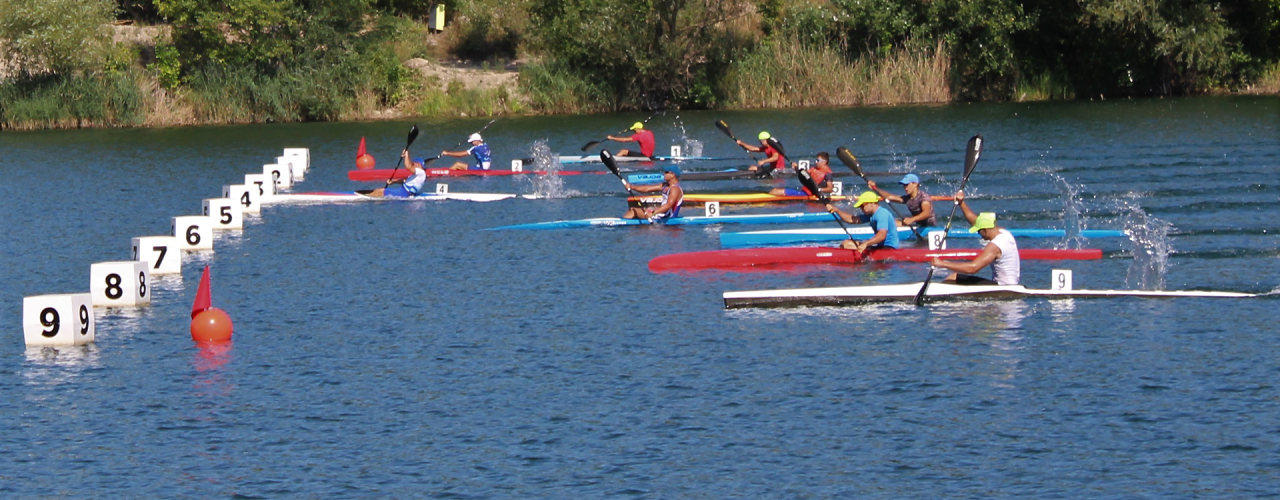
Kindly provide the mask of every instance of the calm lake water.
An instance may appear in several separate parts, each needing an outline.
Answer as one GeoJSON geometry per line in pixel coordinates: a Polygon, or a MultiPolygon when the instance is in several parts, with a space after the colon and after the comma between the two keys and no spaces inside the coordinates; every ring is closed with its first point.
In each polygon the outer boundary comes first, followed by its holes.
{"type": "MultiPolygon", "coordinates": [[[[724,311],[720,294],[730,290],[916,282],[927,272],[923,264],[743,273],[651,274],[645,264],[658,254],[719,248],[719,233],[781,226],[481,231],[514,223],[621,215],[625,208],[618,179],[607,175],[449,180],[453,192],[539,193],[552,198],[495,202],[403,202],[268,206],[240,232],[218,234],[214,252],[186,256],[182,277],[154,281],[151,308],[97,310],[97,343],[86,347],[27,350],[21,336],[22,297],[87,291],[90,263],[130,258],[130,237],[168,233],[171,216],[198,214],[202,202],[291,147],[310,147],[313,168],[293,192],[365,189],[345,178],[361,135],[382,167],[392,166],[411,122],[0,133],[0,326],[0,494],[6,497],[877,498],[998,497],[1251,497],[1280,495],[1280,300],[1244,299],[1018,301],[870,307],[724,311]],[[213,301],[236,321],[232,345],[200,348],[188,336],[190,308],[202,265],[212,265],[213,301]]],[[[651,120],[661,152],[674,144],[740,160],[685,165],[686,169],[744,165],[747,157],[711,124],[724,118],[742,138],[767,128],[797,155],[849,146],[868,171],[916,172],[933,194],[948,194],[959,181],[965,141],[976,132],[987,138],[983,158],[969,183],[975,209],[996,211],[1006,227],[1129,228],[1133,240],[1020,240],[1022,247],[1102,248],[1107,258],[1084,262],[1024,262],[1023,283],[1047,288],[1052,267],[1073,268],[1076,288],[1204,289],[1269,292],[1280,282],[1280,97],[1219,97],[1195,99],[669,114],[651,120]]],[[[643,118],[639,115],[501,119],[485,132],[500,169],[542,144],[563,155],[643,118]]],[[[423,121],[413,153],[432,157],[488,120],[423,121]]],[[[767,181],[686,182],[689,192],[767,190],[767,181]]],[[[725,213],[795,212],[819,207],[725,207],[725,213]]]]}

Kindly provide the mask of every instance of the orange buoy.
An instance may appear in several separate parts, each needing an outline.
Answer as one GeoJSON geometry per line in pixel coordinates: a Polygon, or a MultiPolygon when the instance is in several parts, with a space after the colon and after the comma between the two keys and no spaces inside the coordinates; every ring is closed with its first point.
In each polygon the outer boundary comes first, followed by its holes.
{"type": "Polygon", "coordinates": [[[233,324],[229,316],[220,309],[211,307],[200,312],[192,320],[190,329],[193,340],[200,342],[219,342],[231,340],[233,331],[233,324]]]}
{"type": "Polygon", "coordinates": [[[359,157],[356,162],[357,169],[364,170],[373,169],[375,166],[375,160],[370,154],[366,154],[359,157]]]}

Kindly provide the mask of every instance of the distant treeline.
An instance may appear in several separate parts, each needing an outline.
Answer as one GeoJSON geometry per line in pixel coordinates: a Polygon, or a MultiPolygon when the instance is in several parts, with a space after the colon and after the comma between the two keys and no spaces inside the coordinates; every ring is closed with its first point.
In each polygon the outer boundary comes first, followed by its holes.
{"type": "Polygon", "coordinates": [[[424,22],[431,3],[421,0],[0,0],[0,126],[11,128],[358,119],[374,117],[386,109],[433,115],[592,112],[632,109],[778,107],[926,102],[1188,95],[1207,92],[1280,92],[1280,0],[1045,0],[1038,2],[987,0],[445,0],[449,26],[442,35],[427,32],[424,22]],[[403,64],[412,57],[436,61],[458,59],[496,67],[519,61],[520,88],[470,89],[460,83],[430,81],[403,64]],[[151,45],[113,40],[113,22],[165,27],[151,45]]]}

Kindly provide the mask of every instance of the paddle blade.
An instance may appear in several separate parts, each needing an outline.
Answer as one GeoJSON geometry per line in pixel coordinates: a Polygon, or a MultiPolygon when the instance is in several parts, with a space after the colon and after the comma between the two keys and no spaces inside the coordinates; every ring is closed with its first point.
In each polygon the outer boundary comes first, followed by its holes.
{"type": "Polygon", "coordinates": [[[415,141],[419,134],[419,130],[417,126],[413,125],[408,135],[407,140],[406,149],[415,141]]]}
{"type": "Polygon", "coordinates": [[[983,139],[981,135],[975,135],[968,141],[965,159],[963,179],[967,179],[975,168],[980,158],[981,152],[983,145],[983,139]]]}
{"type": "Polygon", "coordinates": [[[581,151],[585,152],[593,148],[601,143],[603,141],[591,141],[582,146],[581,151]]]}
{"type": "Polygon", "coordinates": [[[847,148],[842,146],[837,148],[837,155],[843,164],[851,170],[857,175],[865,180],[866,177],[858,160],[847,148]]]}
{"type": "Polygon", "coordinates": [[[768,144],[780,153],[784,157],[788,156],[781,142],[776,139],[777,138],[770,137],[767,141],[768,144]]]}
{"type": "Polygon", "coordinates": [[[727,123],[722,120],[717,120],[714,125],[729,137],[736,140],[727,123]]]}
{"type": "Polygon", "coordinates": [[[601,160],[612,173],[620,179],[623,179],[617,164],[612,154],[605,150],[600,153],[601,160]]]}
{"type": "Polygon", "coordinates": [[[936,268],[931,266],[921,288],[916,295],[914,299],[914,302],[917,307],[923,306],[927,291],[936,268]]]}
{"type": "Polygon", "coordinates": [[[819,188],[811,177],[811,172],[807,169],[802,170],[798,170],[798,177],[801,183],[810,194],[817,197],[821,203],[829,203],[829,198],[825,193],[821,192],[819,188]]]}

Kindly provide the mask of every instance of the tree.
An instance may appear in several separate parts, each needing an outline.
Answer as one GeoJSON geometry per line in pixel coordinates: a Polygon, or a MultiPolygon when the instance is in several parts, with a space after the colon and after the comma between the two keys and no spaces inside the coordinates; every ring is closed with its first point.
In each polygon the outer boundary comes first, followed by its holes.
{"type": "Polygon", "coordinates": [[[104,52],[110,42],[110,31],[108,25],[114,17],[115,5],[112,0],[0,0],[0,44],[7,60],[0,62],[9,66],[19,76],[29,76],[47,73],[66,75],[79,70],[91,69],[104,60],[104,52]]]}

